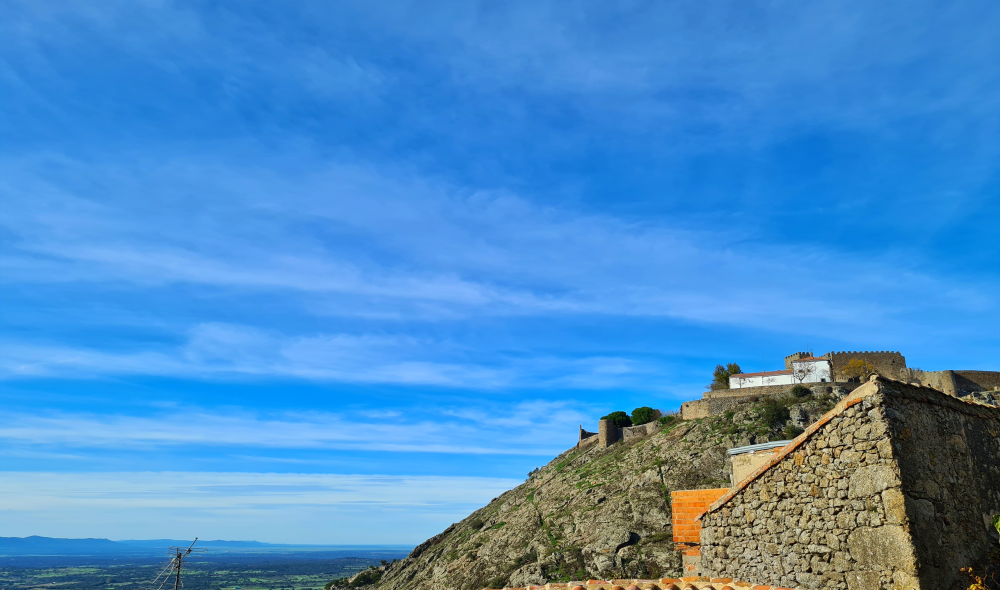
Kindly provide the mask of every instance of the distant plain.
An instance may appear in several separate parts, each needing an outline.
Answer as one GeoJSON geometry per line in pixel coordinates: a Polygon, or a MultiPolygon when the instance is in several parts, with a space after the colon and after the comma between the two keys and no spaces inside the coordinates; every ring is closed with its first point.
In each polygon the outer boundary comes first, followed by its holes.
{"type": "MultiPolygon", "coordinates": [[[[0,590],[16,589],[118,590],[141,590],[173,587],[173,579],[154,581],[169,562],[168,547],[190,544],[172,540],[111,542],[103,539],[50,539],[39,537],[20,539],[0,537],[0,590]]],[[[213,590],[228,589],[251,590],[319,590],[330,580],[351,575],[372,565],[405,557],[411,548],[400,546],[320,546],[276,545],[248,542],[216,542],[205,542],[204,552],[194,554],[183,563],[181,586],[187,590],[213,590]]]]}

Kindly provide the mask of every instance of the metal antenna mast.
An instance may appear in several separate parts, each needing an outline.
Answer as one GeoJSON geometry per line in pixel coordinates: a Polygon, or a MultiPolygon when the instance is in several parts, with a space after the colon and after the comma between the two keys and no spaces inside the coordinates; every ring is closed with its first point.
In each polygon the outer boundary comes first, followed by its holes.
{"type": "Polygon", "coordinates": [[[157,590],[162,590],[173,572],[175,580],[174,590],[180,590],[182,584],[180,578],[183,560],[193,552],[203,552],[205,549],[196,550],[192,548],[199,538],[196,537],[189,547],[185,549],[182,547],[170,547],[169,549],[172,555],[171,559],[160,573],[153,581],[154,587],[158,581],[162,580],[157,590]]]}

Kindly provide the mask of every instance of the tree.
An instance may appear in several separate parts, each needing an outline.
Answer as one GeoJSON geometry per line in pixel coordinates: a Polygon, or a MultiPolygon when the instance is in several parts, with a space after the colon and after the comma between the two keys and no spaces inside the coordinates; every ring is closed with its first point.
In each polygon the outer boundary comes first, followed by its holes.
{"type": "Polygon", "coordinates": [[[815,372],[815,366],[810,362],[806,363],[793,363],[793,378],[800,383],[803,383],[806,379],[815,372]]]}
{"type": "Polygon", "coordinates": [[[659,417],[657,411],[650,407],[641,407],[634,409],[631,415],[631,419],[632,425],[638,426],[652,421],[659,417]]]}
{"type": "Polygon", "coordinates": [[[718,364],[713,373],[713,382],[709,385],[709,389],[713,390],[730,388],[729,377],[743,372],[737,363],[729,363],[726,365],[718,364]]]}
{"type": "Polygon", "coordinates": [[[838,371],[841,375],[851,381],[867,379],[871,375],[875,373],[874,364],[863,359],[852,358],[842,367],[838,371]]]}
{"type": "Polygon", "coordinates": [[[628,414],[623,411],[614,411],[607,415],[602,417],[601,420],[608,420],[618,427],[625,427],[632,426],[632,422],[628,414]]]}

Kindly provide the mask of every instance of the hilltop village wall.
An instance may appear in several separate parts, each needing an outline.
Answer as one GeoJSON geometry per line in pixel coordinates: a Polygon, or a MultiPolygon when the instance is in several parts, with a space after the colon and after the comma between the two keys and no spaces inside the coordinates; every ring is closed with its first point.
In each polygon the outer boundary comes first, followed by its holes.
{"type": "MultiPolygon", "coordinates": [[[[776,386],[753,387],[723,390],[706,391],[701,399],[681,403],[681,417],[685,420],[699,419],[722,414],[739,404],[750,401],[757,401],[764,396],[771,396],[787,394],[795,385],[780,385],[776,386]]],[[[832,393],[838,396],[842,396],[859,387],[861,383],[842,383],[815,383],[804,385],[816,394],[827,393],[832,393]]]]}
{"type": "Polygon", "coordinates": [[[1000,511],[1000,408],[965,402],[937,391],[875,377],[844,400],[768,462],[712,505],[701,518],[700,573],[805,589],[835,588],[852,590],[897,589],[942,590],[957,582],[960,568],[980,564],[997,541],[988,524],[989,516],[1000,511]]]}
{"type": "Polygon", "coordinates": [[[901,375],[900,371],[907,368],[905,357],[897,351],[841,351],[827,353],[826,357],[830,358],[835,376],[840,374],[840,372],[851,360],[858,359],[870,362],[874,367],[875,372],[883,376],[893,379],[898,379],[901,375]]]}
{"type": "MultiPolygon", "coordinates": [[[[981,392],[998,391],[991,399],[1000,398],[1000,372],[992,371],[949,370],[930,372],[907,368],[904,356],[897,351],[842,351],[825,353],[821,358],[830,358],[835,381],[828,383],[803,383],[815,393],[832,393],[841,396],[854,390],[862,383],[844,381],[841,371],[851,360],[858,359],[870,362],[877,374],[888,378],[930,387],[953,396],[964,397],[971,395],[979,400],[982,396],[974,395],[981,392]]],[[[686,420],[703,418],[722,414],[740,403],[748,401],[758,401],[760,397],[787,394],[794,385],[784,384],[714,390],[703,393],[702,399],[681,403],[681,417],[686,420]]],[[[809,352],[797,352],[784,358],[786,370],[791,370],[793,362],[812,357],[809,352]]]]}
{"type": "Polygon", "coordinates": [[[602,419],[599,423],[599,432],[595,433],[584,430],[581,425],[577,448],[587,448],[596,443],[605,449],[619,440],[627,441],[647,436],[656,432],[661,426],[655,421],[636,426],[626,427],[617,427],[611,421],[602,419]]]}

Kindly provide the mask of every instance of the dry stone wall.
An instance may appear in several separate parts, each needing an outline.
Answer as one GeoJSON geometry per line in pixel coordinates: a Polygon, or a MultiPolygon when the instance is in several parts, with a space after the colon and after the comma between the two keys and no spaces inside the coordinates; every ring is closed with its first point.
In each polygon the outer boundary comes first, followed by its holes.
{"type": "Polygon", "coordinates": [[[886,422],[879,409],[868,400],[847,409],[822,426],[822,432],[785,457],[729,500],[722,508],[703,516],[702,567],[709,572],[783,586],[800,586],[808,589],[831,588],[865,588],[869,590],[884,587],[880,584],[863,585],[854,572],[871,571],[882,581],[916,575],[915,558],[907,548],[898,471],[893,462],[886,422]]]}
{"type": "Polygon", "coordinates": [[[901,475],[907,513],[920,570],[921,588],[948,588],[959,579],[958,569],[977,563],[997,544],[996,533],[989,524],[990,515],[1000,514],[1000,408],[968,403],[931,390],[889,383],[884,386],[885,406],[895,455],[901,475]]]}
{"type": "Polygon", "coordinates": [[[701,568],[703,572],[807,589],[832,588],[855,590],[904,589],[943,590],[958,582],[959,568],[981,564],[996,541],[991,536],[988,517],[1000,511],[1000,409],[966,402],[932,389],[876,378],[853,393],[774,458],[710,508],[702,518],[701,568]]]}

